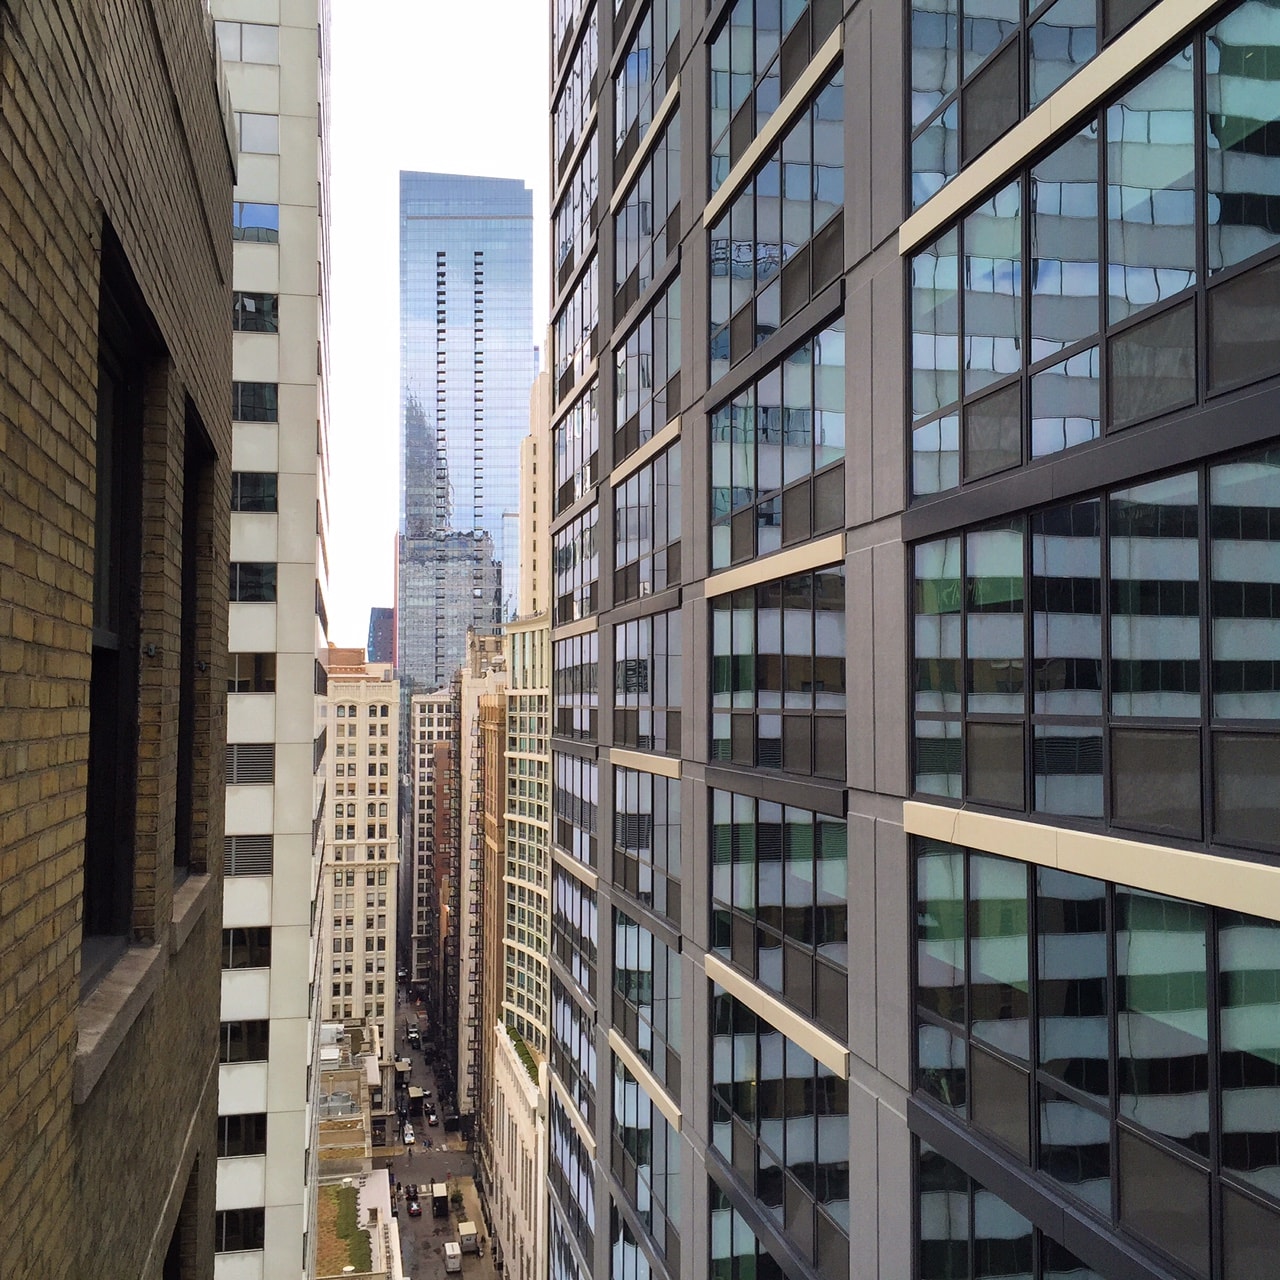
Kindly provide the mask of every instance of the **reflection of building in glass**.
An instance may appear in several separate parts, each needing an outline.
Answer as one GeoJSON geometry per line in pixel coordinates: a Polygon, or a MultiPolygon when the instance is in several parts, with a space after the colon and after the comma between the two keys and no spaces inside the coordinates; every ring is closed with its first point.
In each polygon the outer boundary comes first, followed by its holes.
{"type": "Polygon", "coordinates": [[[1280,447],[1280,2],[1252,0],[1184,11],[1165,1],[724,0],[691,32],[666,0],[558,0],[553,9],[554,299],[551,651],[551,1275],[696,1276],[739,1277],[907,1280],[1132,1276],[1229,1280],[1267,1273],[1280,1246],[1277,1037],[1280,1006],[1280,447]],[[684,1211],[660,1196],[676,1175],[684,1211]]]}
{"type": "Polygon", "coordinates": [[[367,647],[368,661],[372,663],[388,663],[394,665],[395,633],[395,611],[393,607],[375,607],[370,609],[369,633],[367,647]]]}
{"type": "Polygon", "coordinates": [[[519,443],[526,427],[528,396],[534,373],[531,306],[532,270],[532,194],[517,180],[402,172],[400,214],[402,485],[398,635],[400,671],[422,689],[446,682],[464,661],[466,628],[489,634],[514,610],[521,554],[516,519],[519,491],[519,443]]]}

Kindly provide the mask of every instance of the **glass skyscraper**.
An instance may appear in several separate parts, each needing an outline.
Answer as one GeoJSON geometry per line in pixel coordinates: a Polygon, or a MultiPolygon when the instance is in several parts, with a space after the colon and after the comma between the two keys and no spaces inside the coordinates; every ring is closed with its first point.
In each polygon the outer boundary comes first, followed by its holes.
{"type": "Polygon", "coordinates": [[[532,328],[532,195],[520,180],[402,172],[400,200],[401,382],[401,494],[398,597],[399,667],[406,677],[423,687],[438,687],[463,661],[466,626],[489,632],[513,612],[519,572],[518,504],[519,441],[527,430],[529,393],[534,375],[532,328]]]}

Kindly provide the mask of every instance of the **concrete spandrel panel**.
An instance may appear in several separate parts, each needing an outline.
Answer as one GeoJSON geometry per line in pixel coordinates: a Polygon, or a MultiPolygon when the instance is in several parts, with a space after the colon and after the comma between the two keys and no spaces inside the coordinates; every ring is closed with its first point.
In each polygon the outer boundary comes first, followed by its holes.
{"type": "Polygon", "coordinates": [[[279,454],[279,471],[315,474],[317,464],[316,439],[319,402],[314,378],[308,383],[285,383],[280,386],[278,399],[280,431],[279,454]]]}
{"type": "Polygon", "coordinates": [[[223,970],[221,974],[221,1020],[228,1021],[261,1020],[270,1015],[270,996],[272,972],[270,968],[238,970],[223,970]]]}
{"type": "Polygon", "coordinates": [[[272,924],[271,904],[272,888],[272,878],[265,876],[227,876],[224,881],[223,908],[223,928],[240,927],[245,928],[266,926],[272,924]]]}
{"type": "Polygon", "coordinates": [[[279,559],[278,532],[279,516],[272,512],[236,512],[232,514],[231,527],[230,557],[231,561],[273,562],[279,559]]]}
{"type": "Polygon", "coordinates": [[[226,787],[226,802],[225,833],[229,835],[255,834],[273,831],[275,814],[273,787],[268,784],[234,784],[226,787]]]}
{"type": "Polygon", "coordinates": [[[272,741],[275,735],[276,713],[276,695],[271,693],[229,693],[227,699],[227,742],[232,743],[260,743],[272,741]]]}
{"type": "Polygon", "coordinates": [[[212,0],[211,7],[213,15],[217,20],[245,21],[266,24],[274,24],[280,21],[280,0],[212,0]]]}
{"type": "Polygon", "coordinates": [[[318,232],[319,226],[313,188],[310,203],[280,205],[280,265],[279,286],[281,292],[303,294],[314,293],[317,282],[318,232]]]}
{"type": "Polygon", "coordinates": [[[279,382],[279,335],[273,334],[239,332],[233,334],[233,376],[237,381],[260,382],[279,382]]]}
{"type": "Polygon", "coordinates": [[[298,293],[283,293],[279,301],[281,335],[287,335],[281,340],[278,364],[278,380],[287,383],[314,384],[316,376],[316,346],[318,338],[318,313],[313,280],[311,290],[298,293]]]}
{"type": "Polygon", "coordinates": [[[266,1172],[263,1203],[268,1207],[268,1211],[277,1206],[292,1206],[297,1204],[301,1189],[299,1185],[298,1170],[304,1167],[304,1141],[310,1127],[305,1123],[306,1112],[289,1117],[290,1123],[278,1123],[271,1131],[271,1156],[266,1172]]]}
{"type": "Polygon", "coordinates": [[[214,1280],[264,1280],[264,1253],[260,1251],[246,1251],[248,1252],[215,1253],[214,1280]]]}
{"type": "Polygon", "coordinates": [[[277,557],[281,560],[298,562],[313,559],[316,549],[316,515],[317,487],[314,475],[307,473],[285,472],[278,475],[279,536],[277,557]]]}
{"type": "MultiPolygon", "coordinates": [[[[314,682],[315,659],[312,653],[291,653],[277,655],[276,706],[276,740],[289,742],[312,741],[316,732],[314,682]]],[[[328,750],[333,753],[332,742],[328,750]]]]}
{"type": "Polygon", "coordinates": [[[314,117],[317,108],[319,71],[315,20],[308,26],[283,26],[279,32],[281,69],[279,108],[282,114],[314,117]]]}
{"type": "Polygon", "coordinates": [[[283,652],[315,653],[315,562],[313,557],[304,563],[280,562],[277,573],[279,614],[276,641],[271,647],[283,652]]]}
{"type": "Polygon", "coordinates": [[[257,1207],[264,1203],[266,1156],[244,1156],[231,1158],[220,1158],[217,1162],[216,1191],[216,1209],[220,1211],[232,1209],[257,1207]]]}
{"type": "Polygon", "coordinates": [[[280,67],[262,63],[238,62],[223,62],[233,105],[235,111],[269,114],[278,114],[280,110],[280,94],[281,72],[280,67]]]}
{"type": "Polygon", "coordinates": [[[267,1111],[268,1087],[268,1064],[264,1062],[221,1064],[219,1068],[219,1114],[226,1115],[261,1113],[267,1111]]]}
{"type": "Polygon", "coordinates": [[[280,195],[282,203],[302,204],[314,201],[316,192],[318,139],[314,109],[306,116],[281,116],[280,121],[280,195]]]}
{"type": "Polygon", "coordinates": [[[229,609],[228,644],[229,651],[247,653],[272,651],[276,646],[276,603],[251,603],[232,602],[229,609]]]}
{"type": "Polygon", "coordinates": [[[306,1102],[306,1052],[309,1034],[307,1018],[275,1020],[271,1026],[270,1057],[267,1086],[267,1111],[272,1112],[297,1110],[300,1114],[306,1102]]]}
{"type": "Polygon", "coordinates": [[[279,457],[279,428],[277,423],[235,423],[233,427],[232,470],[239,471],[271,472],[277,470],[279,457]]]}
{"type": "Polygon", "coordinates": [[[238,201],[265,203],[278,203],[280,188],[280,157],[275,155],[243,153],[238,157],[237,170],[237,182],[234,188],[234,199],[238,201]]]}
{"type": "Polygon", "coordinates": [[[241,291],[274,293],[279,292],[281,248],[278,244],[241,241],[235,243],[233,255],[233,288],[241,291]]]}
{"type": "Polygon", "coordinates": [[[265,1274],[271,1278],[305,1274],[302,1248],[307,1226],[302,1201],[305,1191],[302,1178],[297,1177],[297,1166],[295,1166],[296,1189],[293,1203],[266,1207],[266,1220],[264,1258],[265,1274]]]}
{"type": "Polygon", "coordinates": [[[289,927],[277,925],[272,929],[272,957],[268,1006],[269,1016],[274,1019],[293,1018],[305,1018],[307,1014],[308,981],[310,976],[308,931],[300,926],[289,927]]]}

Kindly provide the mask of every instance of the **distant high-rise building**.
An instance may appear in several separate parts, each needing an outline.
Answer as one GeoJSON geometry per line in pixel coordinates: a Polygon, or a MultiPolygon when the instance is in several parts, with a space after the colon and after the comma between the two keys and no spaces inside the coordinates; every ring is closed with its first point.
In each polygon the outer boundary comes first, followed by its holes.
{"type": "Polygon", "coordinates": [[[503,618],[514,613],[519,568],[518,503],[518,451],[534,369],[532,333],[532,193],[518,180],[406,172],[401,174],[400,213],[402,504],[398,553],[398,665],[404,676],[420,691],[440,686],[464,663],[466,629],[493,635],[503,618]]]}
{"type": "Polygon", "coordinates": [[[224,899],[223,1054],[218,1093],[222,1134],[217,1183],[220,1229],[215,1280],[251,1275],[311,1275],[316,1252],[315,1207],[319,1015],[328,988],[311,922],[325,918],[328,884],[321,872],[330,824],[324,811],[327,722],[321,715],[328,657],[324,537],[327,523],[328,222],[328,0],[210,0],[238,124],[239,153],[231,235],[234,242],[231,542],[226,788],[226,891],[224,899]]]}
{"type": "Polygon", "coordinates": [[[373,607],[370,611],[369,633],[367,646],[368,662],[394,664],[395,660],[395,607],[373,607]]]}

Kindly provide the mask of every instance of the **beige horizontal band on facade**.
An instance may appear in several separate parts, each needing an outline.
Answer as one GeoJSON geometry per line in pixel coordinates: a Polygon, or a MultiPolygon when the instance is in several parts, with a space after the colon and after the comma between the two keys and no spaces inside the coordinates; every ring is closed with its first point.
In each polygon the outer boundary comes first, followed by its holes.
{"type": "Polygon", "coordinates": [[[988,188],[1010,178],[1027,159],[1064,126],[1099,104],[1138,68],[1193,27],[1217,6],[1218,0],[1163,0],[1112,42],[1047,99],[975,159],[899,227],[899,255],[909,254],[950,222],[988,188]]]}
{"type": "Polygon", "coordinates": [[[677,415],[637,450],[616,466],[610,473],[609,482],[612,487],[616,487],[658,453],[679,438],[681,431],[681,417],[677,415]]]}
{"type": "Polygon", "coordinates": [[[676,111],[679,95],[680,78],[678,74],[669,87],[657,109],[636,152],[616,185],[610,201],[610,212],[616,215],[619,209],[624,205],[631,186],[642,165],[647,161],[664,129],[670,116],[676,111]]]}
{"type": "Polygon", "coordinates": [[[849,1049],[713,954],[706,954],[704,962],[706,975],[820,1062],[843,1078],[849,1078],[849,1049]]]}
{"type": "Polygon", "coordinates": [[[597,891],[599,884],[599,874],[556,846],[552,845],[551,850],[552,859],[565,870],[579,880],[593,891],[597,891]]]}
{"type": "Polygon", "coordinates": [[[766,153],[776,145],[781,134],[821,80],[841,57],[843,48],[843,23],[832,31],[799,78],[782,99],[777,108],[730,171],[725,180],[705,205],[702,216],[704,226],[709,228],[766,153]]]}
{"type": "Polygon", "coordinates": [[[669,1123],[678,1133],[681,1129],[682,1116],[679,1108],[667,1094],[648,1068],[615,1029],[609,1029],[608,1042],[615,1055],[622,1061],[669,1123]]]}
{"type": "Polygon", "coordinates": [[[708,577],[704,582],[704,595],[709,598],[793,574],[843,562],[845,537],[844,533],[836,533],[744,564],[708,577]]]}
{"type": "Polygon", "coordinates": [[[1280,919],[1280,868],[1103,834],[1063,829],[1027,820],[908,800],[904,804],[903,819],[905,832],[1063,871],[1272,919],[1280,919]]]}
{"type": "Polygon", "coordinates": [[[565,624],[552,628],[551,637],[553,641],[571,638],[590,633],[598,629],[598,618],[594,616],[565,624]]]}
{"type": "Polygon", "coordinates": [[[579,1114],[576,1106],[555,1072],[550,1072],[549,1077],[552,1091],[557,1097],[583,1143],[586,1147],[592,1162],[596,1160],[597,1148],[594,1137],[579,1114]]]}
{"type": "Polygon", "coordinates": [[[608,748],[607,755],[609,762],[615,766],[625,767],[672,779],[679,779],[681,775],[681,763],[680,759],[620,748],[608,748]]]}

